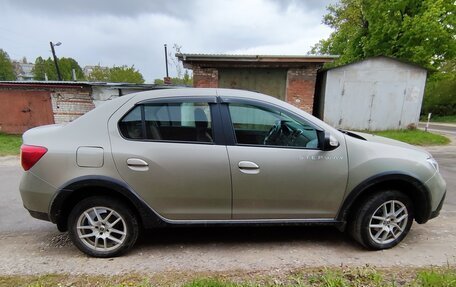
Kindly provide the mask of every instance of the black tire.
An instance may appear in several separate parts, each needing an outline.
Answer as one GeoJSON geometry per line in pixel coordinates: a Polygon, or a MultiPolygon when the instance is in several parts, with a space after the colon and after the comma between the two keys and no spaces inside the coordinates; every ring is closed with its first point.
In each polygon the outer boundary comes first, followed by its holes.
{"type": "Polygon", "coordinates": [[[83,199],[75,205],[68,217],[69,236],[76,247],[84,253],[90,256],[105,258],[118,256],[130,249],[135,243],[138,237],[139,231],[139,225],[136,216],[132,210],[118,200],[105,196],[94,196],[83,199]],[[80,227],[78,230],[78,222],[80,227]]]}
{"type": "Polygon", "coordinates": [[[392,248],[402,241],[406,236],[412,225],[414,217],[414,212],[413,205],[409,197],[402,192],[394,190],[379,191],[367,198],[353,211],[349,227],[349,231],[352,237],[366,248],[373,250],[378,250],[392,248]],[[396,214],[405,207],[405,211],[393,216],[392,207],[396,214]],[[400,222],[398,220],[405,216],[408,216],[400,222]]]}

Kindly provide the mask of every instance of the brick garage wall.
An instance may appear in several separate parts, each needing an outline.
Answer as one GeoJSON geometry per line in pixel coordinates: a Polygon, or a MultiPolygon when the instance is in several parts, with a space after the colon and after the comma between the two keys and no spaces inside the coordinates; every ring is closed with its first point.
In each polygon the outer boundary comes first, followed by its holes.
{"type": "MultiPolygon", "coordinates": [[[[285,97],[286,101],[291,104],[309,113],[312,113],[314,101],[316,82],[317,72],[322,66],[322,64],[307,63],[304,67],[290,68],[288,69],[287,74],[285,97]]],[[[215,88],[219,87],[218,76],[218,68],[204,68],[196,65],[192,67],[193,71],[193,87],[210,88],[215,88]]]]}
{"type": "Polygon", "coordinates": [[[52,104],[52,108],[54,116],[55,123],[65,123],[70,122],[83,115],[89,111],[95,108],[95,106],[89,90],[67,90],[63,91],[58,91],[51,93],[52,104]]]}
{"type": "Polygon", "coordinates": [[[287,73],[286,97],[286,101],[291,104],[311,114],[312,112],[314,100],[317,71],[321,66],[319,65],[309,65],[302,68],[290,68],[287,73]]]}
{"type": "Polygon", "coordinates": [[[11,134],[20,134],[31,128],[38,126],[50,124],[54,124],[50,95],[49,91],[36,91],[22,90],[0,89],[0,132],[11,134]]]}
{"type": "Polygon", "coordinates": [[[217,88],[218,86],[218,70],[214,68],[202,68],[198,66],[194,66],[196,67],[193,67],[193,86],[195,87],[206,88],[217,88]]]}
{"type": "Polygon", "coordinates": [[[72,121],[95,108],[91,94],[91,88],[88,86],[61,86],[57,87],[46,84],[38,85],[33,83],[29,85],[25,84],[18,85],[12,84],[0,84],[0,132],[12,134],[20,134],[31,128],[38,126],[57,123],[58,124],[72,121]]]}

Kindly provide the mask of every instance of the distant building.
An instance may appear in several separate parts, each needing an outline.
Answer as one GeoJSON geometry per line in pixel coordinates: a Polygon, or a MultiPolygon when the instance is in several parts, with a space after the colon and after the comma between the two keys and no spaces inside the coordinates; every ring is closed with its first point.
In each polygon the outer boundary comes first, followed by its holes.
{"type": "Polygon", "coordinates": [[[33,72],[34,64],[32,63],[27,63],[16,61],[12,61],[16,75],[17,80],[20,81],[24,81],[33,80],[34,77],[33,72]]]}
{"type": "Polygon", "coordinates": [[[316,101],[316,115],[329,124],[337,128],[357,130],[373,130],[404,129],[411,125],[418,125],[427,75],[427,70],[414,64],[385,56],[370,57],[364,60],[333,68],[320,72],[318,77],[316,101]]]}

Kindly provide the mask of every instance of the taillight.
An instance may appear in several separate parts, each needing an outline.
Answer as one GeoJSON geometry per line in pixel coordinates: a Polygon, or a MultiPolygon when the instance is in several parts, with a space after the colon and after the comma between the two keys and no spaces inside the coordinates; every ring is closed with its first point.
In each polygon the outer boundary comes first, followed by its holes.
{"type": "Polygon", "coordinates": [[[47,148],[39,146],[25,145],[24,143],[21,147],[21,163],[24,170],[26,171],[33,167],[41,158],[47,151],[47,148]]]}

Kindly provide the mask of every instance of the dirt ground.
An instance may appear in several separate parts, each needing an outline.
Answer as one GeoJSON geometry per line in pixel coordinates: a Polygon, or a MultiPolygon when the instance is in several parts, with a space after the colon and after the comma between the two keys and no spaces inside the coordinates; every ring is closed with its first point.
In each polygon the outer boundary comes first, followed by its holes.
{"type": "Polygon", "coordinates": [[[440,163],[441,171],[448,183],[448,195],[440,216],[424,225],[414,224],[407,238],[398,246],[390,250],[373,252],[365,250],[343,233],[328,227],[220,228],[177,229],[155,230],[142,234],[139,241],[132,251],[119,258],[105,259],[88,258],[74,247],[65,233],[59,233],[53,224],[31,218],[22,206],[18,190],[21,171],[17,157],[0,158],[0,274],[34,274],[53,273],[117,275],[129,272],[140,273],[158,273],[166,271],[199,272],[249,270],[255,271],[266,270],[273,272],[320,266],[359,266],[368,265],[381,267],[449,265],[456,266],[456,145],[445,147],[433,147],[428,149],[440,163]]]}

